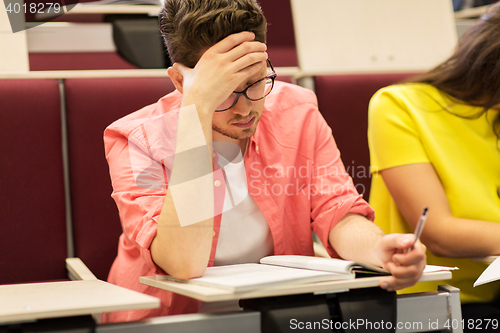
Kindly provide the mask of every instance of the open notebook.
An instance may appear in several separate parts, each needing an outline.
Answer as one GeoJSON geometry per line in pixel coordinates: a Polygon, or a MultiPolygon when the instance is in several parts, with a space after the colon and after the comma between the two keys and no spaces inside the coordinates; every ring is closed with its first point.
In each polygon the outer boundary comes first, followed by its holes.
{"type": "Polygon", "coordinates": [[[186,280],[177,279],[170,276],[162,276],[162,278],[173,281],[207,286],[225,289],[237,292],[247,291],[280,285],[291,284],[298,284],[339,280],[351,280],[356,278],[356,272],[361,271],[378,275],[383,274],[388,275],[388,272],[378,267],[339,259],[320,258],[304,256],[272,256],[261,259],[261,264],[251,263],[212,267],[208,267],[202,277],[186,280]]]}

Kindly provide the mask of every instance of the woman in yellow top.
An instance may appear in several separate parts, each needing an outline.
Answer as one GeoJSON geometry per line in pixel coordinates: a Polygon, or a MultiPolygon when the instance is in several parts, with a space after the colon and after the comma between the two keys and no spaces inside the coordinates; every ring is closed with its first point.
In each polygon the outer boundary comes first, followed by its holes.
{"type": "Polygon", "coordinates": [[[428,249],[427,264],[457,266],[461,269],[453,272],[453,280],[434,283],[420,284],[408,290],[414,292],[435,288],[439,284],[450,284],[461,289],[464,326],[467,332],[467,318],[478,318],[485,328],[485,319],[500,318],[500,303],[497,299],[500,291],[500,281],[473,288],[473,283],[487,266],[486,263],[474,262],[469,258],[500,255],[500,113],[500,3],[490,7],[487,13],[462,37],[454,54],[441,65],[403,84],[387,87],[377,92],[370,101],[368,134],[373,174],[370,201],[377,214],[376,221],[386,233],[411,232],[415,226],[424,206],[429,208],[428,218],[421,239],[428,249]]]}

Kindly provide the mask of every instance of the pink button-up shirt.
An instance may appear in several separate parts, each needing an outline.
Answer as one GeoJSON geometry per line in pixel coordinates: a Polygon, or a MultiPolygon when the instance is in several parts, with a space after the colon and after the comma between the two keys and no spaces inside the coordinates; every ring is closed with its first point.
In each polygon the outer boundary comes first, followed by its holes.
{"type": "MultiPolygon", "coordinates": [[[[274,244],[274,254],[314,255],[311,230],[317,234],[331,256],[336,257],[336,252],[328,241],[329,232],[343,216],[350,212],[360,214],[374,220],[374,212],[357,192],[340,159],[340,153],[333,139],[331,130],[318,110],[317,101],[313,92],[291,84],[276,82],[273,92],[266,98],[265,107],[255,133],[250,139],[244,159],[248,189],[269,224],[274,244]]],[[[105,148],[114,190],[112,196],[117,203],[123,229],[119,242],[118,255],[111,269],[108,280],[112,283],[161,298],[160,309],[118,312],[107,314],[107,321],[130,321],[155,316],[198,312],[200,301],[141,284],[138,277],[165,273],[152,261],[150,245],[156,234],[157,224],[168,185],[169,167],[175,146],[176,117],[183,96],[176,90],[158,101],[111,124],[104,133],[105,148]],[[157,166],[156,171],[140,174],[150,163],[157,166]]],[[[226,190],[222,168],[214,168],[214,190],[216,201],[216,209],[226,190]]],[[[213,265],[219,232],[221,217],[220,213],[214,220],[214,234],[209,266],[213,265]]]]}

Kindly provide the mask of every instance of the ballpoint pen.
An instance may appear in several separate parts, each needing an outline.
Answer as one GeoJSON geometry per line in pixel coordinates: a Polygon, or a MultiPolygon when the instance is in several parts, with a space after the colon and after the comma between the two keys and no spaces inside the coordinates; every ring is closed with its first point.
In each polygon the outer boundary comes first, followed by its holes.
{"type": "Polygon", "coordinates": [[[412,245],[409,247],[408,252],[413,250],[414,247],[417,241],[420,237],[425,224],[425,222],[427,218],[428,209],[425,205],[418,221],[414,231],[415,239],[412,245]]]}

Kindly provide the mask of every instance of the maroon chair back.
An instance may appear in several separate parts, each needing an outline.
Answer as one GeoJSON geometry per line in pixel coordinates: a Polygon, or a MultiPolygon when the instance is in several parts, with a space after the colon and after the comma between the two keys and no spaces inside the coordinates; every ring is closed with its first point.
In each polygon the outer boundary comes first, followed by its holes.
{"type": "Polygon", "coordinates": [[[103,133],[105,128],[114,121],[149,104],[155,103],[161,97],[174,90],[173,84],[168,78],[147,78],[67,79],[65,83],[67,112],[68,142],[72,209],[75,255],[81,259],[99,279],[106,279],[111,265],[117,254],[118,238],[122,231],[117,208],[111,197],[112,189],[108,167],[105,157],[103,142],[103,133]]]}
{"type": "Polygon", "coordinates": [[[29,63],[31,71],[73,70],[94,70],[117,69],[136,69],[138,68],[128,62],[115,52],[74,52],[72,53],[29,53],[29,63]]]}
{"type": "Polygon", "coordinates": [[[373,94],[381,88],[401,81],[416,73],[399,73],[395,74],[369,74],[316,76],[315,81],[315,88],[318,100],[319,108],[324,117],[331,128],[337,145],[341,152],[341,157],[348,173],[350,174],[358,191],[367,201],[369,195],[371,176],[369,168],[370,160],[367,137],[368,119],[367,115],[369,102],[373,94]]]}
{"type": "Polygon", "coordinates": [[[267,51],[274,66],[279,67],[294,66],[298,66],[297,54],[296,54],[293,24],[290,2],[289,0],[260,0],[259,3],[260,4],[268,23],[267,41],[268,49],[267,51]]]}
{"type": "Polygon", "coordinates": [[[61,141],[60,96],[57,80],[0,80],[0,200],[0,284],[18,283],[64,279],[67,277],[64,261],[67,255],[63,169],[61,141]]]}

